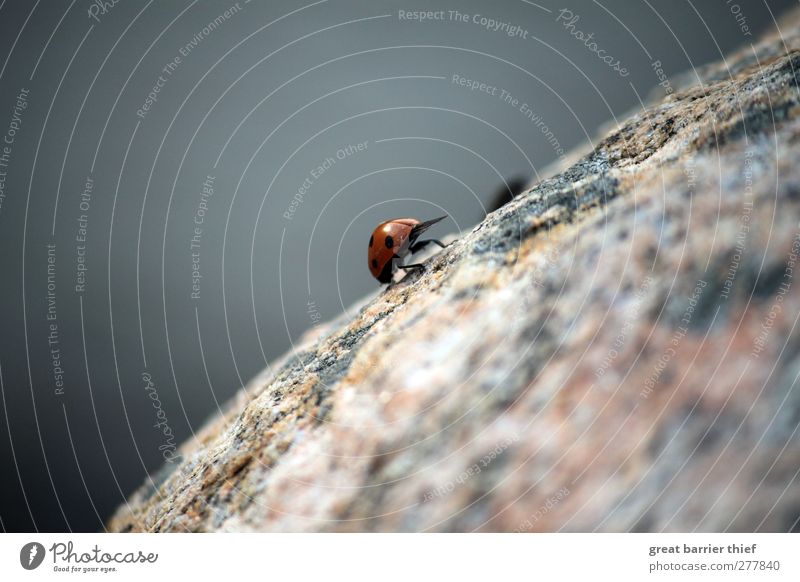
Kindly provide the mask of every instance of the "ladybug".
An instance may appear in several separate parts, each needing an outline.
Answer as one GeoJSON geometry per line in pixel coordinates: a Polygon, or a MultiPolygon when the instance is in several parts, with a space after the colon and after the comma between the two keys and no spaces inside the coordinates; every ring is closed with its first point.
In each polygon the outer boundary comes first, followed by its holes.
{"type": "Polygon", "coordinates": [[[382,284],[390,283],[396,269],[425,269],[422,264],[401,265],[402,261],[406,256],[417,252],[432,243],[444,248],[444,244],[437,240],[433,239],[418,241],[418,237],[429,228],[447,217],[445,216],[423,222],[412,218],[398,218],[389,220],[380,224],[373,232],[369,240],[368,257],[369,269],[373,276],[382,284]]]}

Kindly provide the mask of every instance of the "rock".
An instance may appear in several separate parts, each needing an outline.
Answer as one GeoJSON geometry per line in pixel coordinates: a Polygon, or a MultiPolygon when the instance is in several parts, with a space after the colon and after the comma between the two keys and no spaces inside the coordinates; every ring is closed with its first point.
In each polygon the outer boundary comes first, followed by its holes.
{"type": "Polygon", "coordinates": [[[427,260],[427,273],[412,273],[366,301],[354,317],[344,316],[308,334],[302,346],[258,378],[182,449],[182,465],[134,493],[108,524],[113,531],[723,531],[785,531],[797,529],[800,516],[800,386],[799,283],[792,280],[800,246],[800,97],[795,71],[800,71],[800,17],[796,11],[781,31],[701,72],[705,82],[678,92],[634,116],[600,141],[594,150],[486,217],[476,228],[427,260]]]}

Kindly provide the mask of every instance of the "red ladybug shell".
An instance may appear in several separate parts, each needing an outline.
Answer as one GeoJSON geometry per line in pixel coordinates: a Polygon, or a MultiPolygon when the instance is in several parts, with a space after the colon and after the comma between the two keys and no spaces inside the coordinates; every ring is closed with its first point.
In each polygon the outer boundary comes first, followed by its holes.
{"type": "Polygon", "coordinates": [[[396,258],[403,258],[408,255],[412,230],[422,222],[412,218],[397,218],[381,223],[373,232],[369,242],[368,257],[370,271],[374,277],[382,283],[390,282],[396,266],[392,260],[396,258]]]}

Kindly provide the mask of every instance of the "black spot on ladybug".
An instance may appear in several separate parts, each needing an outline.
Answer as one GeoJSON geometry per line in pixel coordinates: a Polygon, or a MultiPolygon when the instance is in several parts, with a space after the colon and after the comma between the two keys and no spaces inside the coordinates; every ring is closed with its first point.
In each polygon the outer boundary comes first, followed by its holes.
{"type": "Polygon", "coordinates": [[[387,235],[385,239],[385,246],[390,249],[394,247],[394,243],[393,239],[391,235],[387,235]]]}
{"type": "Polygon", "coordinates": [[[373,268],[377,268],[378,267],[378,263],[376,259],[374,259],[373,258],[372,263],[373,268]]]}
{"type": "Polygon", "coordinates": [[[372,234],[369,241],[369,247],[373,247],[374,237],[372,234]]]}

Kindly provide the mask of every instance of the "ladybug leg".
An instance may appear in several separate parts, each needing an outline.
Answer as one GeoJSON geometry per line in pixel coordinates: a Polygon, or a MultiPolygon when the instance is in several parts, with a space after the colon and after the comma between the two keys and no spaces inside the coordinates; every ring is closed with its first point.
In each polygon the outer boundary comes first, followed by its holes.
{"type": "Polygon", "coordinates": [[[416,242],[409,247],[409,251],[413,254],[421,250],[427,246],[431,243],[435,244],[442,248],[447,248],[441,241],[434,239],[428,239],[422,241],[416,242]]]}
{"type": "Polygon", "coordinates": [[[410,264],[406,265],[399,265],[398,267],[399,269],[408,270],[424,270],[425,268],[424,264],[410,264]]]}

